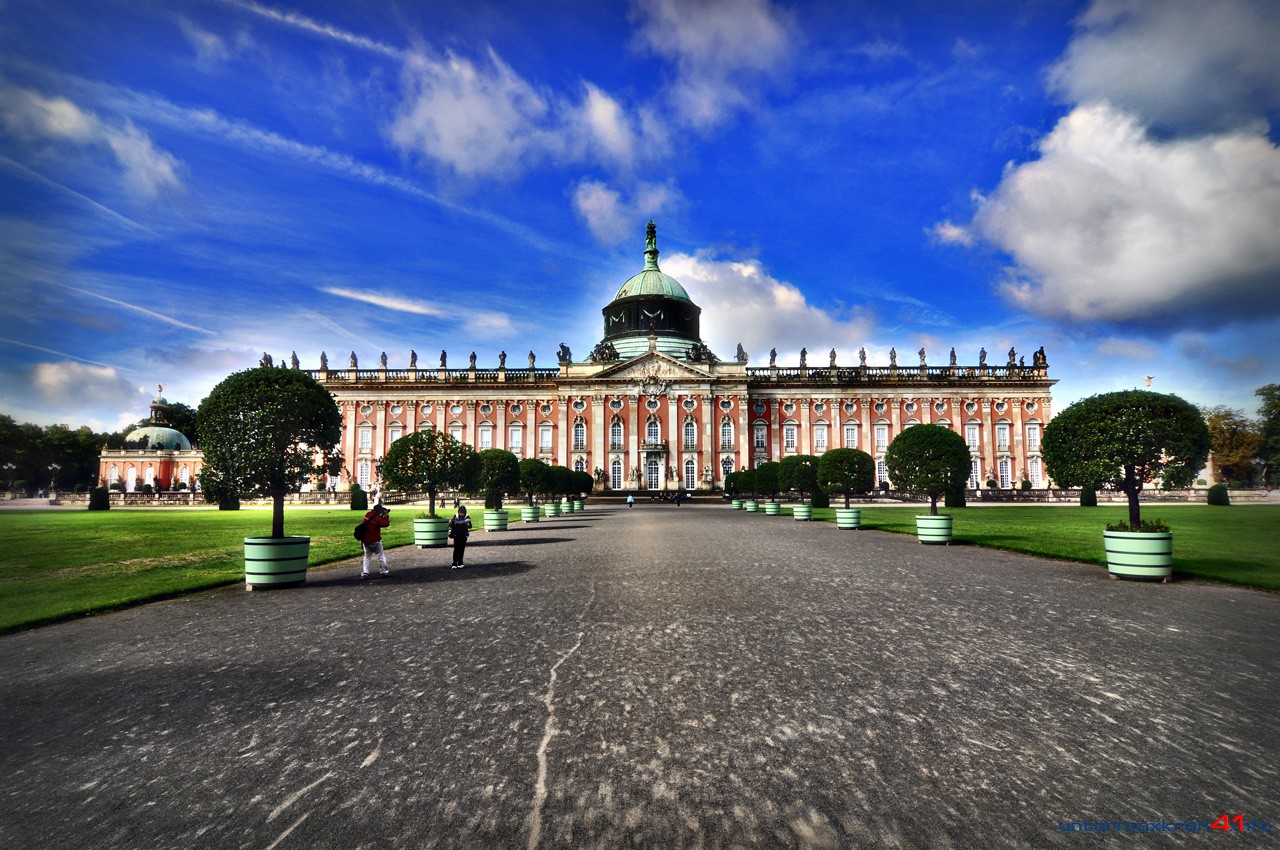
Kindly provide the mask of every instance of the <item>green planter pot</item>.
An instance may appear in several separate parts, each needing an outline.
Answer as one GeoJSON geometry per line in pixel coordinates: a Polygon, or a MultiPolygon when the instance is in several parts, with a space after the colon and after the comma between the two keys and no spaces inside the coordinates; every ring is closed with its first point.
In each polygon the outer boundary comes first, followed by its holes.
{"type": "Polygon", "coordinates": [[[561,515],[561,507],[559,503],[554,502],[550,502],[543,505],[544,515],[548,517],[557,517],[561,515]]]}
{"type": "Polygon", "coordinates": [[[521,507],[521,521],[526,523],[531,522],[538,522],[540,517],[540,512],[538,506],[530,506],[526,505],[521,507]]]}
{"type": "Polygon", "coordinates": [[[861,528],[861,509],[853,508],[836,508],[836,524],[838,529],[855,530],[861,528]]]}
{"type": "Polygon", "coordinates": [[[506,531],[508,528],[508,513],[504,510],[484,510],[483,525],[486,532],[506,531]]]}
{"type": "Polygon", "coordinates": [[[744,510],[748,512],[758,512],[759,508],[759,502],[756,500],[746,500],[743,504],[744,510]]]}
{"type": "Polygon", "coordinates": [[[447,545],[448,520],[441,517],[430,517],[426,518],[417,518],[413,520],[414,543],[418,548],[426,548],[443,547],[447,545]]]}
{"type": "Polygon", "coordinates": [[[780,503],[772,501],[764,503],[764,513],[768,516],[776,516],[780,515],[781,507],[780,503]]]}
{"type": "Polygon", "coordinates": [[[733,499],[730,504],[732,510],[743,510],[744,500],[738,499],[733,499]]]}
{"type": "Polygon", "coordinates": [[[290,536],[281,538],[259,537],[244,538],[246,589],[289,587],[301,585],[305,582],[311,537],[307,536],[290,536]]]}
{"type": "Polygon", "coordinates": [[[953,517],[949,515],[917,515],[916,519],[918,538],[922,544],[948,544],[952,541],[953,517]]]}
{"type": "Polygon", "coordinates": [[[574,511],[577,512],[585,510],[585,500],[575,500],[572,502],[574,511]]]}
{"type": "Polygon", "coordinates": [[[560,504],[562,514],[572,514],[574,511],[574,503],[566,498],[560,504]]]}
{"type": "Polygon", "coordinates": [[[796,521],[811,521],[813,509],[811,505],[799,504],[793,507],[793,519],[796,521]]]}
{"type": "Polygon", "coordinates": [[[1108,570],[1112,577],[1169,580],[1172,572],[1172,532],[1120,532],[1104,531],[1104,540],[1108,570]]]}

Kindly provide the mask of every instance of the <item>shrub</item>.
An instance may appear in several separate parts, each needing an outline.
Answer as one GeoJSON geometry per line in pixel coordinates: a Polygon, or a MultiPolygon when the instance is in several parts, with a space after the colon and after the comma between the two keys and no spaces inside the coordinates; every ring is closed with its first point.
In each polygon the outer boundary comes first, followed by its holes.
{"type": "MultiPolygon", "coordinates": [[[[486,509],[495,510],[502,510],[502,501],[505,494],[517,492],[520,486],[520,476],[518,460],[512,452],[503,449],[491,448],[480,451],[476,456],[476,477],[473,483],[475,491],[483,494],[486,509]]],[[[571,492],[576,484],[571,471],[567,477],[567,492],[571,492]]]]}
{"type": "Polygon", "coordinates": [[[909,427],[896,436],[886,452],[885,460],[889,476],[897,489],[926,494],[930,501],[930,515],[937,515],[937,500],[965,486],[971,470],[971,454],[963,437],[946,427],[928,424],[909,427]]]}
{"type": "Polygon", "coordinates": [[[357,483],[353,483],[350,492],[350,510],[365,512],[369,511],[368,495],[364,489],[357,483]]]}
{"type": "Polygon", "coordinates": [[[813,508],[826,508],[830,506],[830,501],[828,493],[820,487],[819,487],[812,492],[810,503],[813,508]]]}
{"type": "Polygon", "coordinates": [[[124,489],[124,485],[122,481],[117,480],[117,481],[110,483],[110,490],[122,492],[124,489]]]}
{"type": "Polygon", "coordinates": [[[875,468],[874,461],[868,453],[854,448],[846,448],[830,449],[822,455],[818,462],[817,476],[819,484],[826,490],[826,494],[839,493],[843,495],[845,502],[844,506],[848,508],[851,495],[869,492],[875,487],[875,468]]]}
{"type": "Polygon", "coordinates": [[[944,501],[944,507],[949,508],[963,508],[967,506],[966,494],[964,489],[956,489],[945,494],[944,501]]]}
{"type": "Polygon", "coordinates": [[[1136,528],[1125,522],[1115,523],[1106,525],[1106,531],[1117,532],[1163,533],[1169,532],[1170,528],[1166,523],[1158,519],[1154,519],[1142,520],[1136,528]]]}
{"type": "Polygon", "coordinates": [[[88,505],[88,511],[110,510],[110,491],[105,487],[96,487],[90,493],[88,505]]]}
{"type": "Polygon", "coordinates": [[[1091,486],[1085,486],[1081,488],[1079,500],[1080,507],[1098,507],[1097,493],[1096,488],[1091,486]]]}
{"type": "Polygon", "coordinates": [[[776,496],[779,488],[779,482],[780,462],[768,461],[755,468],[755,491],[772,499],[776,496]]]}
{"type": "Polygon", "coordinates": [[[1224,484],[1215,484],[1208,489],[1207,494],[1207,504],[1218,506],[1230,506],[1230,500],[1228,487],[1224,484]]]}
{"type": "Polygon", "coordinates": [[[1177,396],[1141,390],[1129,390],[1092,396],[1074,403],[1053,418],[1046,426],[1041,448],[1051,476],[1063,487],[1110,483],[1127,495],[1130,527],[1136,529],[1141,525],[1139,495],[1146,482],[1162,481],[1171,486],[1187,486],[1208,460],[1210,439],[1207,426],[1199,409],[1177,396]]]}
{"type": "Polygon", "coordinates": [[[997,489],[997,481],[992,478],[988,478],[985,483],[988,489],[997,489]]]}
{"type": "Polygon", "coordinates": [[[1025,479],[1020,482],[1020,491],[1028,491],[1032,489],[1032,485],[1030,481],[1025,479]]]}
{"type": "Polygon", "coordinates": [[[428,493],[428,514],[435,517],[436,495],[440,490],[462,486],[472,449],[444,432],[429,429],[405,436],[395,441],[387,452],[382,465],[382,474],[387,486],[392,489],[428,493]]]}
{"type": "Polygon", "coordinates": [[[811,493],[819,487],[818,470],[819,458],[811,455],[795,455],[784,458],[779,464],[779,489],[784,492],[798,491],[801,501],[804,501],[806,493],[811,493]]]}
{"type": "Polygon", "coordinates": [[[218,510],[223,511],[236,511],[240,509],[240,501],[238,495],[232,494],[218,499],[218,510]]]}
{"type": "Polygon", "coordinates": [[[1204,487],[1207,483],[1207,479],[1200,478],[1195,481],[1196,486],[1204,487]]]}
{"type": "Polygon", "coordinates": [[[534,496],[547,493],[548,474],[549,466],[544,461],[534,458],[528,458],[519,461],[518,465],[521,491],[528,497],[529,504],[533,504],[534,496]]]}

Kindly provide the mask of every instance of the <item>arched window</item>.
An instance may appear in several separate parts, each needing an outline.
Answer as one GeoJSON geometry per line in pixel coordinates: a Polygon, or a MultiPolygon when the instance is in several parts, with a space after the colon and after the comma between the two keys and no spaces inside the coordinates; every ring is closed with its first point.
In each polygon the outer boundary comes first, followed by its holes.
{"type": "Polygon", "coordinates": [[[720,429],[720,441],[722,450],[731,450],[733,447],[733,426],[731,421],[727,417],[721,422],[720,429]]]}
{"type": "Polygon", "coordinates": [[[613,450],[624,450],[623,435],[623,427],[621,421],[616,418],[611,422],[610,429],[610,448],[613,450]]]}
{"type": "Polygon", "coordinates": [[[370,483],[370,472],[371,468],[368,460],[360,460],[357,465],[357,482],[363,487],[367,487],[370,483]]]}
{"type": "Polygon", "coordinates": [[[610,488],[616,490],[622,489],[623,485],[623,469],[621,459],[614,458],[610,465],[610,488]]]}
{"type": "Polygon", "coordinates": [[[573,424],[573,448],[577,451],[584,451],[586,448],[585,424],[580,419],[573,424]]]}
{"type": "Polygon", "coordinates": [[[145,472],[144,483],[147,485],[154,485],[155,481],[155,471],[150,465],[146,467],[145,472]]]}
{"type": "Polygon", "coordinates": [[[694,460],[689,459],[684,462],[684,486],[686,490],[695,490],[697,485],[696,474],[696,464],[694,460]]]}
{"type": "Polygon", "coordinates": [[[692,420],[689,420],[684,423],[683,430],[683,440],[685,449],[691,450],[696,448],[696,426],[692,420]]]}
{"type": "Polygon", "coordinates": [[[651,458],[647,461],[646,468],[646,476],[648,489],[655,490],[659,489],[661,481],[660,464],[656,459],[651,458]]]}
{"type": "Polygon", "coordinates": [[[134,492],[137,488],[137,472],[134,466],[130,466],[126,468],[125,479],[126,492],[134,492]]]}
{"type": "Polygon", "coordinates": [[[981,483],[981,461],[974,457],[971,461],[971,473],[968,484],[968,488],[972,490],[980,489],[981,483]]]}
{"type": "Polygon", "coordinates": [[[732,456],[724,456],[721,461],[722,477],[726,477],[734,471],[734,464],[732,456]]]}
{"type": "Polygon", "coordinates": [[[1009,458],[1005,457],[998,460],[999,487],[1003,489],[1008,489],[1012,486],[1011,471],[1011,464],[1009,458]]]}
{"type": "Polygon", "coordinates": [[[189,471],[188,467],[184,466],[180,468],[179,480],[185,484],[189,483],[189,471]]]}
{"type": "Polygon", "coordinates": [[[109,467],[108,480],[109,485],[117,483],[119,480],[119,469],[115,464],[109,467]]]}
{"type": "Polygon", "coordinates": [[[585,460],[581,457],[577,457],[574,461],[574,472],[581,472],[585,471],[585,460]]]}
{"type": "Polygon", "coordinates": [[[650,418],[646,425],[646,442],[649,444],[656,444],[660,442],[660,428],[659,421],[655,418],[650,418]]]}
{"type": "Polygon", "coordinates": [[[844,441],[843,445],[848,448],[858,448],[858,427],[856,423],[852,422],[846,422],[844,426],[844,441]]]}

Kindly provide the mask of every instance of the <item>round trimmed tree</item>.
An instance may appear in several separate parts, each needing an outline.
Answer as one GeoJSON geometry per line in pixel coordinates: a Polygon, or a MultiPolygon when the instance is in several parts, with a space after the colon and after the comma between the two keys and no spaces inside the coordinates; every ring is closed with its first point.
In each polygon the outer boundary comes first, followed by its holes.
{"type": "Polygon", "coordinates": [[[1146,483],[1159,481],[1167,487],[1189,486],[1207,461],[1210,449],[1209,431],[1200,410],[1178,396],[1141,390],[1129,390],[1096,395],[1076,402],[1057,414],[1046,426],[1041,448],[1048,471],[1060,487],[1095,487],[1106,483],[1127,494],[1130,530],[1139,531],[1141,524],[1139,495],[1146,483]]]}
{"type": "Polygon", "coordinates": [[[390,489],[427,492],[429,500],[428,515],[436,518],[435,506],[437,494],[440,490],[460,487],[464,484],[468,463],[473,450],[447,433],[429,429],[401,437],[392,444],[383,461],[382,478],[390,489]]]}
{"type": "Polygon", "coordinates": [[[830,492],[842,493],[844,497],[844,507],[849,508],[851,495],[870,492],[875,486],[875,471],[873,458],[866,452],[853,448],[836,448],[825,452],[819,459],[817,470],[818,481],[830,492]]]}
{"type": "Polygon", "coordinates": [[[528,458],[519,461],[518,465],[520,482],[520,490],[527,495],[531,506],[535,497],[548,492],[549,473],[550,466],[540,459],[528,458]]]}
{"type": "Polygon", "coordinates": [[[196,423],[205,469],[211,473],[212,488],[201,478],[207,492],[213,490],[241,497],[269,497],[273,501],[271,538],[284,538],[284,497],[300,488],[306,480],[326,473],[340,457],[338,446],[342,432],[341,414],[331,394],[302,370],[259,367],[234,373],[217,385],[199,407],[196,423]]]}
{"type": "Polygon", "coordinates": [[[799,494],[802,503],[807,493],[812,493],[818,488],[818,476],[817,471],[819,459],[812,455],[793,455],[780,460],[779,471],[779,487],[782,492],[789,492],[795,489],[799,494]]]}
{"type": "Polygon", "coordinates": [[[969,449],[961,435],[941,425],[921,424],[909,427],[900,433],[889,446],[885,456],[887,471],[895,489],[926,494],[930,500],[930,515],[938,515],[937,505],[938,499],[964,486],[971,470],[971,458],[969,449]]]}
{"type": "Polygon", "coordinates": [[[767,496],[772,500],[776,497],[779,487],[779,481],[780,463],[775,461],[766,461],[754,469],[754,491],[767,496]]]}
{"type": "Polygon", "coordinates": [[[518,492],[520,485],[520,473],[518,460],[512,452],[502,449],[493,448],[480,451],[476,456],[475,471],[475,485],[478,491],[483,494],[486,510],[501,510],[503,497],[510,493],[518,492]]]}

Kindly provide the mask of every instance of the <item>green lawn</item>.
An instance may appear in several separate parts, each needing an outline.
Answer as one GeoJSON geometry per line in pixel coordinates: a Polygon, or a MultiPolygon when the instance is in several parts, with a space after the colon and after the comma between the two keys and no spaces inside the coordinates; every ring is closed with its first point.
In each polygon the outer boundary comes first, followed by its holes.
{"type": "MultiPolygon", "coordinates": [[[[113,510],[105,512],[57,510],[37,511],[15,510],[0,512],[0,595],[0,633],[244,580],[243,537],[270,535],[270,509],[247,509],[231,512],[170,508],[150,510],[113,510]]],[[[347,509],[286,509],[285,533],[311,536],[310,567],[360,555],[361,549],[351,532],[364,514],[347,509]]],[[[416,506],[392,510],[392,525],[382,533],[387,548],[412,543],[412,519],[420,511],[416,506]]]]}
{"type": "MultiPolygon", "coordinates": [[[[1143,518],[1159,518],[1168,523],[1174,533],[1174,574],[1192,577],[1280,592],[1280,505],[1237,505],[1223,508],[1200,505],[1159,506],[1142,506],[1143,518]]],[[[1087,509],[1074,506],[1014,506],[976,507],[954,510],[939,508],[939,512],[954,515],[954,541],[1059,559],[1106,565],[1102,533],[1106,524],[1127,521],[1127,506],[1110,505],[1087,509]]],[[[907,508],[862,507],[862,524],[878,530],[915,534],[915,513],[927,513],[927,505],[918,511],[907,508]]],[[[814,518],[834,522],[834,508],[814,510],[814,518]]]]}

